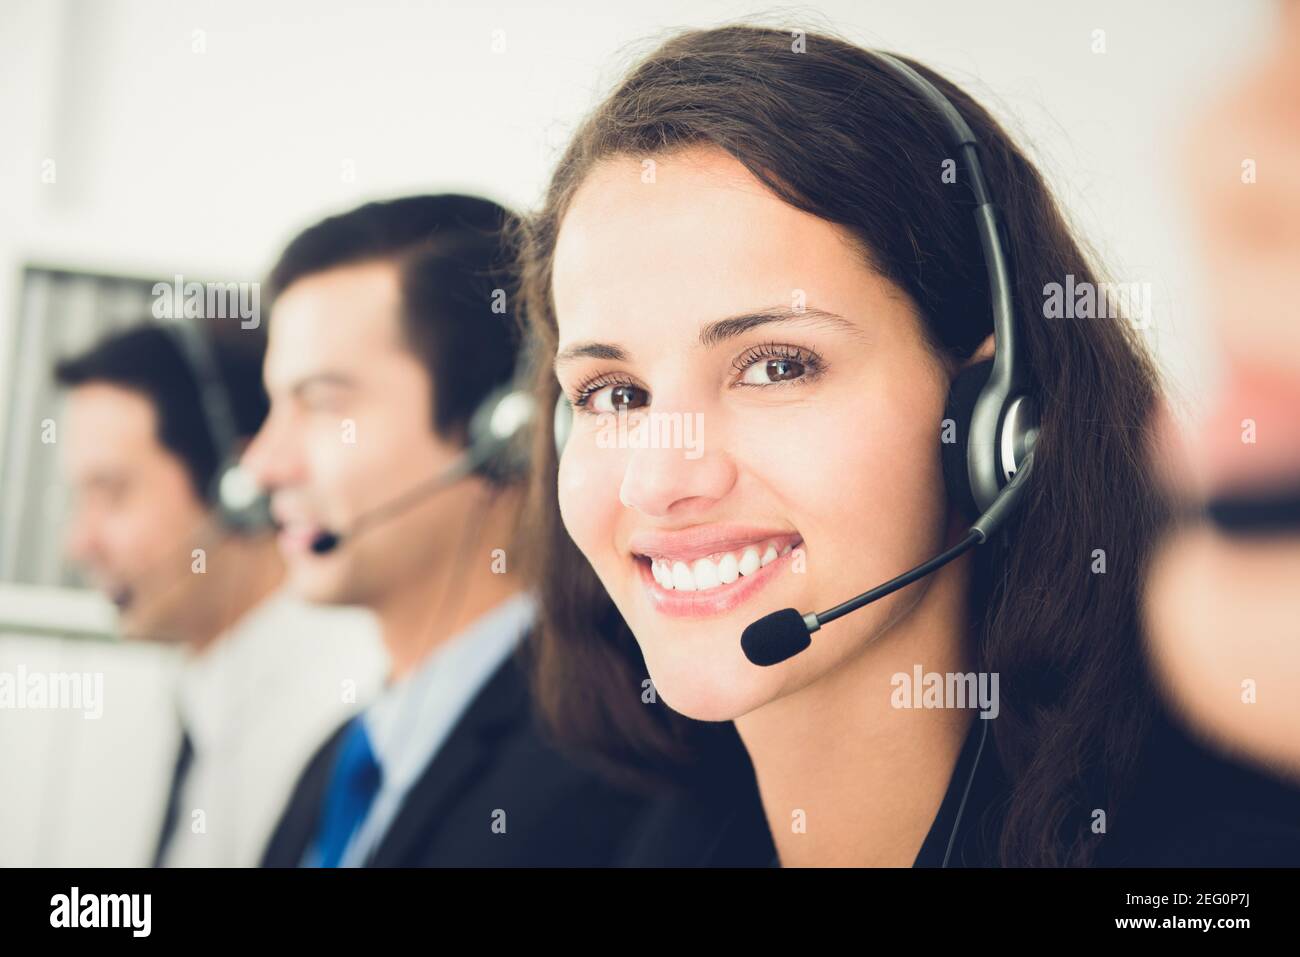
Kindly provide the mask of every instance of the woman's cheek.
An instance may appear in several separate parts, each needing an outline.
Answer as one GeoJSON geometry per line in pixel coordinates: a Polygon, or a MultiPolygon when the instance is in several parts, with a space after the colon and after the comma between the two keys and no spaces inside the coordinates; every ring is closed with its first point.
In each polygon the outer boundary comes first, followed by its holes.
{"type": "Polygon", "coordinates": [[[880,491],[881,483],[896,472],[902,438],[864,414],[859,396],[850,404],[836,405],[837,396],[829,396],[816,405],[793,409],[788,414],[763,416],[729,441],[729,447],[743,451],[743,470],[759,479],[789,512],[781,516],[753,516],[783,518],[798,527],[801,521],[815,520],[828,527],[848,531],[856,516],[874,511],[870,503],[880,491]]]}
{"type": "Polygon", "coordinates": [[[614,536],[620,504],[618,500],[619,482],[613,455],[607,450],[585,449],[578,446],[566,449],[559,462],[557,488],[559,506],[562,520],[571,538],[600,575],[605,564],[614,558],[614,536]]]}
{"type": "MultiPolygon", "coordinates": [[[[800,531],[807,544],[809,572],[820,571],[815,580],[835,591],[849,579],[855,582],[877,576],[891,577],[895,570],[912,565],[938,544],[933,535],[941,534],[944,498],[937,456],[941,398],[904,404],[884,390],[861,389],[849,402],[828,394],[813,414],[791,416],[784,422],[765,421],[763,434],[743,437],[736,446],[747,449],[746,470],[763,478],[763,482],[788,512],[782,517],[800,531]],[[814,454],[790,455],[790,449],[815,450],[814,454]]],[[[818,597],[835,599],[834,593],[818,597]]]]}

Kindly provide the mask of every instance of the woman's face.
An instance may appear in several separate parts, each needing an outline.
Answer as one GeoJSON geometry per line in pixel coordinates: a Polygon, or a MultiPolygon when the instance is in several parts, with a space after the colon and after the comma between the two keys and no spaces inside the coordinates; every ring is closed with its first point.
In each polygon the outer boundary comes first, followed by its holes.
{"type": "Polygon", "coordinates": [[[558,495],[564,523],[636,636],[658,694],[679,713],[703,720],[730,720],[812,683],[840,666],[913,609],[928,584],[923,583],[822,628],[804,653],[774,667],[755,667],[743,654],[739,640],[746,625],[779,608],[822,611],[925,560],[942,548],[948,522],[939,458],[939,438],[950,371],[926,344],[916,308],[897,288],[873,271],[843,229],[782,203],[729,154],[708,148],[653,158],[617,157],[600,163],[582,183],[561,225],[552,281],[558,322],[557,378],[576,407],[572,432],[560,460],[558,495]]]}

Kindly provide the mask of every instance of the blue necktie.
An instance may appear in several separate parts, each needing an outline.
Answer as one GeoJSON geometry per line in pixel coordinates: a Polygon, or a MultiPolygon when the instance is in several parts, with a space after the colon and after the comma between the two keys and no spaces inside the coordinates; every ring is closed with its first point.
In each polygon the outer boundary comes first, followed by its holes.
{"type": "Polygon", "coordinates": [[[349,840],[365,818],[379,788],[382,775],[362,721],[359,717],[353,719],[345,733],[325,796],[322,822],[316,843],[320,867],[338,867],[349,840]]]}

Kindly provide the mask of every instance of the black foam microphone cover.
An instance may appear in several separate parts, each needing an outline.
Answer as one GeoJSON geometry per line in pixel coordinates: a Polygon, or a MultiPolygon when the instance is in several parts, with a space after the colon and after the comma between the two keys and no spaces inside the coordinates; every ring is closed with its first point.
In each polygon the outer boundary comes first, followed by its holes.
{"type": "Polygon", "coordinates": [[[793,608],[788,608],[770,614],[750,624],[743,632],[741,642],[742,649],[750,662],[759,666],[769,666],[777,664],[801,652],[811,645],[811,637],[803,616],[793,608]]]}
{"type": "Polygon", "coordinates": [[[967,452],[971,422],[976,401],[992,371],[992,360],[984,360],[962,370],[954,379],[950,388],[945,409],[945,420],[952,420],[954,441],[946,442],[946,425],[941,432],[941,458],[944,481],[950,501],[966,519],[973,521],[980,515],[970,484],[967,452]]]}
{"type": "Polygon", "coordinates": [[[1218,529],[1226,534],[1246,537],[1251,536],[1300,532],[1300,482],[1294,487],[1247,489],[1226,491],[1213,496],[1205,505],[1205,514],[1218,529]]]}
{"type": "Polygon", "coordinates": [[[310,549],[314,554],[321,555],[326,554],[336,548],[340,542],[340,536],[334,532],[326,531],[322,531],[315,536],[310,544],[310,549]]]}

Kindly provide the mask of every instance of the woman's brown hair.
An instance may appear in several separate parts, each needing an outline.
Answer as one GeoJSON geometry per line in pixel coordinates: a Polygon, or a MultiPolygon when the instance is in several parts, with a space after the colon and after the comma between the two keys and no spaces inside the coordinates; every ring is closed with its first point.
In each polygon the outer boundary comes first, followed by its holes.
{"type": "MultiPolygon", "coordinates": [[[[979,138],[985,176],[1006,223],[1018,324],[1042,422],[1028,498],[999,545],[976,551],[969,606],[977,669],[1000,674],[1001,712],[992,730],[997,753],[1011,782],[998,856],[1007,865],[1087,864],[1100,844],[1090,829],[1096,807],[1114,816],[1153,720],[1156,699],[1143,661],[1139,625],[1139,574],[1167,512],[1143,456],[1144,424],[1159,395],[1158,375],[1131,325],[1122,318],[1045,318],[1044,288],[1053,283],[1097,283],[1096,272],[1071,233],[1037,170],[989,113],[958,87],[916,61],[905,60],[950,99],[979,138]],[[1094,573],[1098,549],[1104,550],[1105,572],[1094,573]]],[[[576,189],[596,164],[612,156],[650,157],[701,145],[725,150],[791,206],[845,227],[860,240],[871,266],[912,297],[936,351],[954,360],[967,359],[992,330],[984,268],[966,197],[941,175],[953,152],[939,116],[868,53],[839,39],[747,25],[678,34],[641,61],[581,125],[558,165],[539,214],[525,227],[523,266],[524,312],[545,356],[553,355],[558,334],[551,289],[552,258],[560,225],[576,189]]],[[[536,699],[558,738],[642,779],[692,766],[717,728],[641,702],[648,673],[634,637],[563,526],[556,501],[557,458],[548,429],[537,434],[532,506],[543,554],[543,619],[534,650],[536,699]]],[[[549,367],[536,382],[541,408],[552,409],[560,390],[549,367]]]]}

